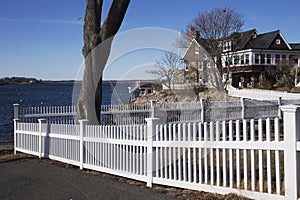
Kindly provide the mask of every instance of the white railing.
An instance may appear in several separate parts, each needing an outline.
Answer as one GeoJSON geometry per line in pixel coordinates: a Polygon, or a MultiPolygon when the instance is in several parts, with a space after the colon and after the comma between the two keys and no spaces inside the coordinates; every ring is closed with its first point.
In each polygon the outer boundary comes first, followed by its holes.
{"type": "Polygon", "coordinates": [[[76,106],[47,106],[25,107],[20,107],[19,104],[14,104],[14,119],[19,119],[23,122],[32,123],[36,123],[38,119],[43,118],[47,120],[47,122],[54,124],[74,124],[75,120],[74,116],[75,116],[77,111],[76,106]]]}
{"type": "MultiPolygon", "coordinates": [[[[161,103],[136,104],[114,105],[103,105],[101,113],[101,125],[119,125],[146,124],[144,119],[153,116],[160,118],[164,123],[185,122],[206,122],[222,120],[251,119],[265,118],[268,117],[281,117],[281,113],[279,106],[288,104],[289,103],[300,103],[300,101],[292,100],[283,100],[279,99],[275,101],[251,101],[243,99],[239,101],[227,102],[209,102],[203,99],[198,102],[191,102],[161,103]]],[[[19,118],[23,122],[36,122],[40,118],[46,119],[48,123],[55,124],[75,124],[76,114],[76,107],[74,106],[29,107],[25,108],[21,107],[17,104],[14,104],[15,119],[19,118]]]]}
{"type": "Polygon", "coordinates": [[[297,158],[300,148],[300,128],[297,124],[300,120],[300,107],[294,106],[283,106],[283,121],[277,117],[273,118],[268,118],[203,122],[161,124],[159,118],[146,118],[147,125],[87,126],[88,120],[81,120],[79,125],[50,124],[40,118],[39,123],[24,123],[15,118],[14,122],[15,150],[72,164],[80,167],[126,177],[146,182],[149,187],[153,184],[159,184],[224,194],[231,192],[257,199],[297,199],[300,167],[297,158]]]}

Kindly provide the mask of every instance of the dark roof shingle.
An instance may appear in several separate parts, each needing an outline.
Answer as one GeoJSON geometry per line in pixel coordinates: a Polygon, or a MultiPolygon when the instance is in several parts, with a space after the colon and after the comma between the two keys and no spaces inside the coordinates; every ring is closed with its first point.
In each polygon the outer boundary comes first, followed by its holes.
{"type": "Polygon", "coordinates": [[[247,45],[246,44],[246,48],[257,49],[264,49],[268,48],[271,43],[276,37],[280,32],[281,31],[277,30],[275,31],[266,33],[257,35],[256,38],[251,39],[247,45]]]}
{"type": "Polygon", "coordinates": [[[231,36],[238,41],[237,42],[237,43],[234,49],[236,51],[244,49],[244,48],[247,43],[256,32],[256,29],[251,29],[253,30],[249,30],[244,32],[236,33],[236,36],[235,33],[231,36]]]}
{"type": "Polygon", "coordinates": [[[292,49],[295,50],[300,50],[300,43],[291,43],[289,44],[292,49]]]}

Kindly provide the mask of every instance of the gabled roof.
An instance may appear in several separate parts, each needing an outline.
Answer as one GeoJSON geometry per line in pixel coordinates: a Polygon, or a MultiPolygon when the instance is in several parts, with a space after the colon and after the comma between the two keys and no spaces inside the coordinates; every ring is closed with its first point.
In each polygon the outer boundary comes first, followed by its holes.
{"type": "Polygon", "coordinates": [[[251,29],[253,30],[244,31],[246,32],[233,33],[231,36],[232,39],[236,40],[236,45],[234,49],[236,51],[244,49],[245,46],[253,36],[253,35],[257,33],[256,29],[251,29]]]}
{"type": "Polygon", "coordinates": [[[271,43],[276,37],[280,32],[281,31],[277,30],[275,31],[266,33],[257,35],[255,39],[254,37],[247,45],[248,48],[257,49],[264,49],[268,48],[271,43]]]}
{"type": "Polygon", "coordinates": [[[277,31],[268,32],[263,34],[259,34],[255,37],[257,38],[252,38],[249,42],[245,47],[245,49],[268,49],[274,41],[275,39],[279,37],[281,39],[282,39],[287,48],[290,50],[292,49],[279,30],[275,30],[277,31]]]}
{"type": "Polygon", "coordinates": [[[197,59],[202,58],[200,59],[205,59],[207,58],[209,54],[206,49],[202,44],[200,45],[198,41],[194,38],[193,38],[190,43],[188,48],[186,49],[185,53],[184,53],[182,58],[184,59],[182,60],[190,60],[192,57],[192,59],[197,58],[197,59]],[[199,52],[196,56],[195,53],[194,55],[195,49],[192,48],[197,46],[198,48],[199,46],[199,52]]]}
{"type": "Polygon", "coordinates": [[[193,43],[196,44],[200,49],[200,44],[198,42],[194,37],[190,42],[188,47],[182,57],[183,58],[185,58],[187,53],[189,53],[187,52],[191,50],[190,49],[193,43]]]}
{"type": "MultiPolygon", "coordinates": [[[[256,29],[252,29],[247,31],[241,32],[235,32],[228,36],[217,40],[217,42],[221,42],[232,41],[233,45],[232,46],[232,51],[237,51],[249,49],[273,49],[282,50],[286,49],[291,50],[300,50],[300,43],[294,44],[289,44],[279,30],[274,31],[261,34],[258,34],[256,29]],[[276,38],[277,39],[281,39],[279,40],[283,41],[280,45],[275,43],[276,38]]],[[[189,46],[184,55],[184,59],[192,46],[192,44],[197,45],[201,48],[202,46],[206,51],[206,52],[212,55],[213,51],[213,46],[210,44],[213,42],[207,39],[199,38],[193,38],[193,39],[189,46]]],[[[218,48],[220,47],[215,47],[218,48]]]]}

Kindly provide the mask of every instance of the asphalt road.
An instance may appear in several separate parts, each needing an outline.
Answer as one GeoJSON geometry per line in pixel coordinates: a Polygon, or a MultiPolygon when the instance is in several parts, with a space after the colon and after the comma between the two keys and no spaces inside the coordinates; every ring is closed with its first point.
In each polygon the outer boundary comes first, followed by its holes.
{"type": "Polygon", "coordinates": [[[33,159],[24,159],[0,163],[0,200],[24,200],[28,199],[33,200],[68,200],[103,199],[107,200],[112,199],[176,199],[161,193],[158,193],[148,188],[144,188],[136,185],[132,185],[115,180],[88,173],[84,173],[79,170],[72,168],[68,169],[54,164],[51,164],[43,160],[33,159]]]}

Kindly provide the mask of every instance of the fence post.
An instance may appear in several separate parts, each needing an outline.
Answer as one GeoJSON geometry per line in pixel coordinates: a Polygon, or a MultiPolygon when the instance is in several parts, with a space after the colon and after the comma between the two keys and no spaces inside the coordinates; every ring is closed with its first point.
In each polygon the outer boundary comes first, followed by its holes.
{"type": "Polygon", "coordinates": [[[19,104],[15,103],[17,104],[13,104],[14,110],[14,119],[19,119],[19,104]]]}
{"type": "Polygon", "coordinates": [[[280,108],[280,107],[282,104],[282,97],[279,97],[278,100],[278,116],[281,120],[282,116],[282,112],[280,108]]]}
{"type": "Polygon", "coordinates": [[[155,136],[156,132],[156,126],[158,123],[160,119],[158,118],[150,117],[152,118],[145,118],[145,119],[147,123],[147,163],[146,161],[147,165],[147,187],[152,187],[153,177],[153,168],[155,157],[154,158],[155,154],[153,152],[153,140],[155,136]]]}
{"type": "Polygon", "coordinates": [[[205,120],[205,99],[201,98],[200,101],[201,112],[200,115],[201,122],[204,122],[205,120]]]}
{"type": "Polygon", "coordinates": [[[245,99],[243,98],[239,99],[241,100],[241,108],[242,106],[241,114],[241,118],[244,119],[245,119],[245,99]]]}
{"type": "Polygon", "coordinates": [[[17,146],[17,132],[16,134],[17,130],[17,123],[20,121],[18,120],[20,119],[16,118],[12,120],[14,121],[14,154],[18,153],[17,152],[16,150],[17,146]]]}
{"type": "Polygon", "coordinates": [[[88,120],[84,120],[86,119],[82,120],[79,120],[80,128],[80,136],[79,134],[80,142],[80,150],[79,148],[80,153],[79,151],[80,157],[80,166],[79,166],[82,171],[83,167],[83,163],[84,147],[84,137],[86,134],[86,127],[88,123],[88,120]]]}
{"type": "Polygon", "coordinates": [[[39,125],[39,158],[43,157],[42,156],[42,124],[47,120],[43,119],[38,119],[39,125]]]}
{"type": "Polygon", "coordinates": [[[297,142],[300,141],[300,106],[292,105],[288,105],[280,107],[283,112],[284,132],[284,172],[285,176],[284,180],[285,184],[285,199],[297,199],[297,190],[300,182],[299,171],[300,164],[299,161],[299,154],[297,151],[297,142]]]}
{"type": "Polygon", "coordinates": [[[151,113],[150,117],[153,118],[155,117],[155,105],[156,101],[155,100],[151,100],[150,102],[151,108],[151,113]]]}

